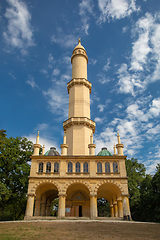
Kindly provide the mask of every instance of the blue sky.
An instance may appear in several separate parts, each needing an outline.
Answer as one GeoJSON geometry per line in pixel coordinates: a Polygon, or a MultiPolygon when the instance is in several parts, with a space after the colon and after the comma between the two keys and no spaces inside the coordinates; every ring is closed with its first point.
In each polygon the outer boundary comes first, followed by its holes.
{"type": "Polygon", "coordinates": [[[0,110],[1,114],[0,123],[0,128],[6,129],[8,136],[25,136],[35,142],[37,131],[40,130],[40,143],[46,145],[46,151],[52,146],[56,146],[59,151],[63,135],[62,122],[67,119],[68,111],[68,103],[67,82],[71,80],[71,67],[70,58],[80,36],[89,58],[88,69],[88,80],[92,83],[91,104],[91,119],[96,121],[96,131],[94,135],[94,141],[97,145],[96,152],[105,146],[113,153],[113,144],[117,143],[116,132],[119,131],[124,147],[124,152],[129,158],[133,157],[145,164],[148,173],[154,174],[156,165],[160,162],[160,35],[160,0],[83,0],[79,1],[73,0],[33,0],[0,0],[0,82],[0,110]]]}

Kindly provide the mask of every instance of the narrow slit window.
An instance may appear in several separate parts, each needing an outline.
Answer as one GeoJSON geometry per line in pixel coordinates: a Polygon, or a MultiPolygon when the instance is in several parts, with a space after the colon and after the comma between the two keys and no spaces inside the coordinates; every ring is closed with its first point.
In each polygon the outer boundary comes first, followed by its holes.
{"type": "Polygon", "coordinates": [[[51,163],[49,161],[46,166],[46,172],[51,172],[51,163]]]}
{"type": "Polygon", "coordinates": [[[97,164],[97,171],[98,173],[102,173],[102,164],[103,163],[99,162],[97,164]]]}
{"type": "Polygon", "coordinates": [[[68,165],[68,171],[70,174],[73,170],[73,166],[72,162],[69,162],[68,165]]]}
{"type": "Polygon", "coordinates": [[[38,172],[41,172],[42,174],[43,170],[43,163],[41,163],[43,162],[39,163],[39,168],[38,172]]]}
{"type": "Polygon", "coordinates": [[[59,170],[59,163],[57,162],[55,163],[54,164],[54,172],[57,172],[58,174],[59,170]]]}
{"type": "Polygon", "coordinates": [[[105,172],[108,173],[110,172],[110,164],[111,163],[107,162],[105,164],[105,172]]]}
{"type": "Polygon", "coordinates": [[[76,173],[80,173],[81,169],[81,166],[79,162],[77,162],[76,165],[76,173]]]}
{"type": "Polygon", "coordinates": [[[83,171],[84,173],[88,173],[88,163],[86,161],[83,165],[83,171]]]}
{"type": "Polygon", "coordinates": [[[113,165],[113,171],[114,173],[118,172],[118,166],[117,162],[114,162],[113,165]]]}

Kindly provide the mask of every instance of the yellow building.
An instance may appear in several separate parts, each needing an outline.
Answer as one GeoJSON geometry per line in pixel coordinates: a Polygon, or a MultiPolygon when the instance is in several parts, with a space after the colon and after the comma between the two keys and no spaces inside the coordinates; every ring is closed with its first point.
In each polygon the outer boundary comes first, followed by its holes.
{"type": "Polygon", "coordinates": [[[90,119],[90,97],[92,85],[87,79],[87,69],[88,57],[85,49],[79,40],[78,45],[74,48],[71,59],[72,67],[72,80],[67,85],[69,97],[69,106],[68,119],[63,122],[64,135],[63,140],[63,144],[61,144],[61,156],[53,147],[44,154],[44,146],[41,155],[39,153],[41,146],[39,143],[39,132],[38,134],[32,157],[31,169],[29,178],[28,197],[25,218],[31,218],[34,216],[50,216],[50,207],[53,200],[59,197],[58,212],[58,218],[73,217],[87,217],[93,219],[98,218],[97,207],[97,198],[105,198],[110,203],[110,217],[122,217],[130,216],[130,212],[128,194],[128,183],[126,174],[125,161],[126,156],[123,153],[123,144],[121,143],[119,133],[117,136],[118,143],[114,148],[114,152],[113,156],[106,148],[102,149],[96,157],[95,150],[96,146],[93,142],[93,135],[95,131],[95,122],[90,119]]]}

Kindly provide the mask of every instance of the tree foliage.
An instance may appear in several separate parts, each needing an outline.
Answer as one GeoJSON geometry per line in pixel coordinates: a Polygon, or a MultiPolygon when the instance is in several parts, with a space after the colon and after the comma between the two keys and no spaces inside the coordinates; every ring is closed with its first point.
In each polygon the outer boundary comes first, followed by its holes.
{"type": "Polygon", "coordinates": [[[132,158],[131,160],[129,159],[126,160],[126,168],[128,179],[128,185],[130,197],[130,203],[132,219],[134,220],[143,221],[147,221],[160,222],[160,165],[157,166],[157,170],[154,176],[152,176],[148,174],[146,174],[146,170],[143,164],[139,163],[138,163],[137,159],[132,158]]]}
{"type": "Polygon", "coordinates": [[[0,132],[0,190],[0,220],[12,220],[19,219],[23,218],[25,210],[26,204],[26,196],[28,185],[28,177],[30,169],[29,161],[31,156],[33,152],[33,143],[27,139],[23,137],[23,138],[19,137],[13,138],[14,137],[7,138],[6,131],[2,129],[0,132]]]}

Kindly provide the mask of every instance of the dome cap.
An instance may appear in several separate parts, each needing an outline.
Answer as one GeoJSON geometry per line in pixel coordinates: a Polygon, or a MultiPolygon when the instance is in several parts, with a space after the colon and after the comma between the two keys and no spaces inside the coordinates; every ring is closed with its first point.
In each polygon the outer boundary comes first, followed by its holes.
{"type": "Polygon", "coordinates": [[[79,37],[78,44],[74,49],[74,50],[78,49],[82,49],[85,50],[85,49],[81,44],[81,39],[79,37]]]}
{"type": "Polygon", "coordinates": [[[99,156],[112,156],[112,154],[108,151],[106,147],[103,147],[102,149],[101,147],[101,151],[96,155],[99,156]]]}
{"type": "Polygon", "coordinates": [[[60,156],[59,152],[57,151],[55,147],[51,147],[50,150],[49,150],[43,155],[46,156],[60,156]]]}

